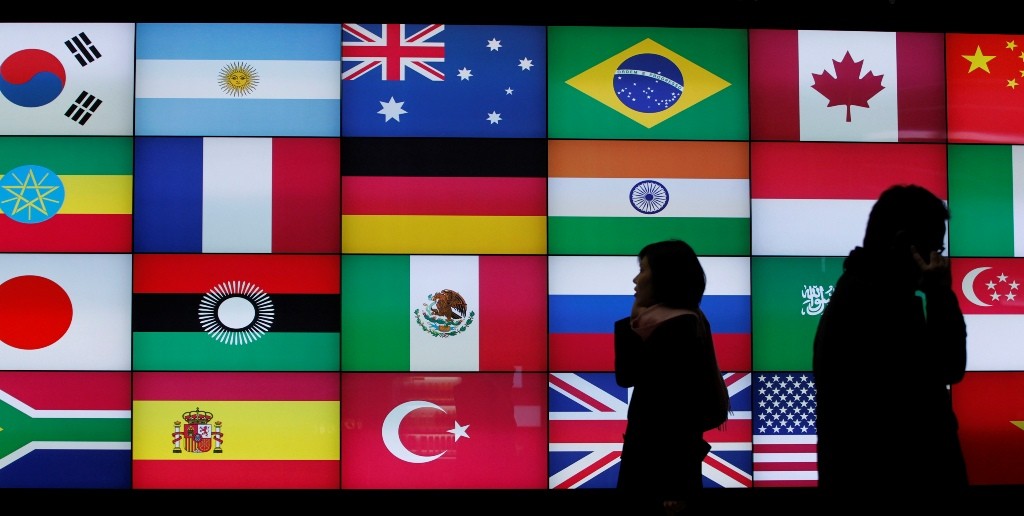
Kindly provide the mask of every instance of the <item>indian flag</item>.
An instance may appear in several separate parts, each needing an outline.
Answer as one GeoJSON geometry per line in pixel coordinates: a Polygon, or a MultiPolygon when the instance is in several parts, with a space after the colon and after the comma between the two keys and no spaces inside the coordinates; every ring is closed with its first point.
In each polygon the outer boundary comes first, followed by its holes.
{"type": "Polygon", "coordinates": [[[967,348],[968,352],[967,369],[971,371],[1024,370],[1024,349],[1018,337],[1024,332],[1024,296],[1021,291],[1024,280],[1024,258],[953,258],[951,263],[954,285],[967,326],[967,348]]]}
{"type": "Polygon", "coordinates": [[[542,371],[546,369],[547,274],[545,256],[342,255],[342,369],[346,371],[542,371]]]}
{"type": "Polygon", "coordinates": [[[686,241],[701,255],[748,255],[750,250],[750,194],[748,144],[744,142],[550,140],[548,150],[548,253],[563,255],[634,255],[647,243],[676,237],[686,241]]]}
{"type": "Polygon", "coordinates": [[[1024,146],[994,145],[965,145],[949,145],[948,151],[949,171],[949,205],[952,214],[949,223],[950,256],[997,257],[1024,257],[1024,146]]]}
{"type": "Polygon", "coordinates": [[[751,148],[751,215],[752,251],[753,255],[845,256],[855,247],[862,244],[869,213],[875,202],[884,190],[896,184],[917,184],[946,200],[946,146],[937,144],[902,145],[889,143],[822,143],[754,142],[751,148]]]}

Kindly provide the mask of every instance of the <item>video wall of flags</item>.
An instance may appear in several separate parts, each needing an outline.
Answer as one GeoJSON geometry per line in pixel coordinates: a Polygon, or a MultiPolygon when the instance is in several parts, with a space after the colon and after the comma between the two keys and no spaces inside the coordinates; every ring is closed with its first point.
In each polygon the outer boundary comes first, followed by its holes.
{"type": "MultiPolygon", "coordinates": [[[[631,307],[637,251],[651,241],[680,237],[694,245],[709,276],[702,307],[708,315],[734,411],[724,429],[709,431],[703,481],[708,488],[775,488],[816,486],[815,396],[810,342],[849,251],[860,244],[868,212],[880,192],[894,183],[920,183],[948,201],[951,212],[947,243],[956,289],[968,323],[968,374],[952,391],[972,485],[1024,483],[1024,349],[1015,337],[1023,330],[1024,235],[1024,35],[640,27],[354,24],[37,23],[0,26],[0,487],[151,489],[597,489],[614,487],[630,392],[613,381],[612,323],[631,307]]],[[[879,365],[864,382],[901,374],[879,365]]]]}

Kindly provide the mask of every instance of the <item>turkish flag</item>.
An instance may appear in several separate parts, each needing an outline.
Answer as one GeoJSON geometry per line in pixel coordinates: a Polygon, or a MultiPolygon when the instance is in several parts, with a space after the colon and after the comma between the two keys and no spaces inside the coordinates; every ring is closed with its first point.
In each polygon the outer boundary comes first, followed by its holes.
{"type": "Polygon", "coordinates": [[[547,489],[547,373],[468,373],[452,374],[380,373],[342,373],[342,391],[341,472],[343,489],[547,489]]]}

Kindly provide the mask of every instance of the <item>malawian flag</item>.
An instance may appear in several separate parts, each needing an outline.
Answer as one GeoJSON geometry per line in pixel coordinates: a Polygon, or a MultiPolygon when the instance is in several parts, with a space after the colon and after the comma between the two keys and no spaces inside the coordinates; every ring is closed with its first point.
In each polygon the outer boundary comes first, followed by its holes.
{"type": "Polygon", "coordinates": [[[0,25],[0,121],[0,135],[111,135],[129,136],[133,134],[133,78],[135,43],[135,23],[7,23],[0,25]]]}
{"type": "Polygon", "coordinates": [[[342,370],[348,371],[546,371],[547,319],[546,289],[547,285],[546,257],[540,256],[341,255],[342,308],[342,370]]]}
{"type": "Polygon", "coordinates": [[[958,432],[968,471],[968,478],[971,485],[1020,485],[1024,483],[1024,427],[1024,372],[1020,371],[1001,371],[997,372],[968,372],[962,381],[952,386],[953,405],[959,424],[958,432]]]}
{"type": "MultiPolygon", "coordinates": [[[[628,407],[632,390],[618,386],[612,373],[606,372],[554,373],[549,375],[549,449],[549,489],[614,488],[617,480],[628,407]]],[[[707,431],[703,437],[713,446],[702,467],[704,487],[751,487],[750,373],[722,373],[729,392],[732,412],[724,428],[707,431]]]]}
{"type": "Polygon", "coordinates": [[[133,262],[132,357],[134,370],[293,371],[337,371],[339,367],[339,327],[340,323],[339,260],[338,255],[236,254],[135,254],[133,262]]]}
{"type": "Polygon", "coordinates": [[[750,31],[751,137],[758,140],[905,142],[919,141],[944,142],[946,118],[943,65],[944,40],[942,33],[885,32],[754,29],[750,31]]]}
{"type": "Polygon", "coordinates": [[[951,256],[1024,257],[1024,146],[951,144],[947,149],[949,194],[949,208],[954,215],[949,220],[949,247],[951,256]]]}
{"type": "Polygon", "coordinates": [[[751,257],[751,280],[753,359],[754,370],[812,370],[813,341],[821,315],[831,298],[837,281],[842,273],[845,257],[751,257]]]}
{"type": "Polygon", "coordinates": [[[342,23],[341,28],[343,114],[342,136],[390,136],[542,138],[546,136],[546,95],[547,54],[544,26],[414,24],[362,24],[342,23]]]}
{"type": "Polygon", "coordinates": [[[618,141],[598,140],[550,140],[548,146],[548,253],[553,254],[613,254],[634,256],[645,244],[669,238],[680,238],[690,243],[699,254],[718,255],[750,255],[750,212],[749,145],[745,142],[618,141]]]}
{"type": "Polygon", "coordinates": [[[340,380],[337,373],[173,372],[135,372],[132,381],[132,487],[139,489],[339,489],[340,425],[340,380]]]}
{"type": "MultiPolygon", "coordinates": [[[[614,321],[629,315],[634,300],[633,279],[639,270],[636,256],[550,256],[548,260],[548,330],[549,369],[555,371],[614,371],[614,321]]],[[[750,257],[699,257],[707,277],[707,284],[701,306],[711,324],[718,363],[722,370],[741,371],[751,369],[751,310],[750,257]]]]}
{"type": "Polygon", "coordinates": [[[684,140],[748,140],[748,62],[747,31],[735,29],[698,29],[569,26],[548,28],[548,137],[553,138],[684,140]]]}
{"type": "Polygon", "coordinates": [[[762,371],[755,373],[753,416],[753,487],[817,487],[816,390],[812,372],[794,372],[762,371]]]}
{"type": "Polygon", "coordinates": [[[335,138],[136,138],[136,158],[134,252],[338,253],[340,248],[340,178],[340,140],[335,138]]]}
{"type": "Polygon", "coordinates": [[[394,373],[342,373],[342,419],[347,422],[342,428],[341,489],[542,489],[546,487],[546,467],[547,405],[545,393],[545,372],[512,373],[422,374],[394,373]]]}
{"type": "Polygon", "coordinates": [[[0,488],[71,488],[126,489],[131,487],[131,374],[126,372],[20,372],[2,371],[0,375],[0,488]]]}
{"type": "Polygon", "coordinates": [[[335,137],[340,136],[340,38],[339,24],[235,23],[140,23],[136,25],[135,98],[135,135],[167,136],[312,136],[335,137]]]}
{"type": "Polygon", "coordinates": [[[937,144],[902,145],[888,143],[782,143],[756,142],[751,145],[751,204],[752,252],[756,255],[846,256],[854,247],[861,245],[870,210],[883,191],[896,184],[918,184],[942,199],[947,199],[946,146],[937,144]]]}
{"type": "Polygon", "coordinates": [[[1021,46],[1024,41],[1023,35],[987,34],[952,34],[946,34],[946,94],[948,105],[948,138],[950,142],[1019,144],[1024,142],[1024,129],[1019,122],[1024,116],[1024,102],[1017,88],[1024,85],[1024,79],[1021,75],[1021,46]]]}
{"type": "Polygon", "coordinates": [[[131,252],[133,186],[132,137],[0,137],[0,252],[131,252]]]}
{"type": "Polygon", "coordinates": [[[126,254],[0,254],[0,366],[5,370],[97,370],[120,371],[131,369],[131,256],[126,254]]]}
{"type": "Polygon", "coordinates": [[[958,258],[950,260],[954,287],[967,327],[967,369],[971,371],[992,370],[1024,370],[1024,348],[1017,337],[1024,332],[1024,258],[958,258]]]}
{"type": "Polygon", "coordinates": [[[546,185],[547,167],[545,139],[482,139],[346,138],[342,155],[341,232],[342,253],[429,254],[545,254],[547,250],[547,222],[546,185]]]}

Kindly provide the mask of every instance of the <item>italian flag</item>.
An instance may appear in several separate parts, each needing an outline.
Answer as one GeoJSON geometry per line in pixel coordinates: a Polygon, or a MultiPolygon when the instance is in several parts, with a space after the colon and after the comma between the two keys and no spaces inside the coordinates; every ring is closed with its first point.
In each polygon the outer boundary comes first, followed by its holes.
{"type": "Polygon", "coordinates": [[[950,255],[955,256],[998,257],[1024,257],[1024,146],[954,144],[949,146],[948,152],[949,172],[949,203],[951,214],[949,225],[950,255]]]}
{"type": "Polygon", "coordinates": [[[870,209],[883,191],[896,184],[917,184],[946,200],[946,147],[938,144],[903,145],[887,143],[844,143],[754,142],[751,148],[751,211],[752,251],[753,255],[843,256],[862,243],[870,209]]]}
{"type": "Polygon", "coordinates": [[[542,371],[546,369],[547,272],[545,256],[342,255],[342,371],[542,371]]]}

